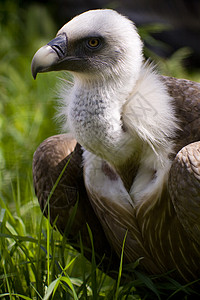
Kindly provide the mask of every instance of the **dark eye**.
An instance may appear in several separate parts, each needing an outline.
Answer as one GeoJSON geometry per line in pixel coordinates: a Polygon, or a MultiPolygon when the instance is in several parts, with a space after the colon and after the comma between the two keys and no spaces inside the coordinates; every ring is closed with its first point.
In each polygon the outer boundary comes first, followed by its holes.
{"type": "Polygon", "coordinates": [[[101,44],[101,42],[99,38],[91,38],[87,40],[87,44],[85,44],[89,47],[87,48],[93,49],[97,49],[101,44]]]}

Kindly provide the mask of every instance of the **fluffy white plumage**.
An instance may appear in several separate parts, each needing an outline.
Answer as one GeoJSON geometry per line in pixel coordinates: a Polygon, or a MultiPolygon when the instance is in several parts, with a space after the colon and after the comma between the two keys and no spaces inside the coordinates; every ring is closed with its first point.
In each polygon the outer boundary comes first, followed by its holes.
{"type": "MultiPolygon", "coordinates": [[[[110,46],[109,51],[103,58],[97,73],[74,73],[74,85],[68,92],[63,94],[66,110],[61,109],[67,117],[67,126],[79,142],[89,153],[84,154],[86,166],[91,152],[106,160],[120,172],[121,165],[135,153],[135,159],[140,161],[140,166],[136,177],[130,190],[130,194],[133,202],[143,201],[147,195],[159,194],[166,179],[171,163],[168,155],[173,152],[173,144],[168,139],[173,137],[178,126],[174,114],[173,105],[164,85],[159,78],[153,67],[143,62],[142,49],[142,43],[134,25],[126,18],[111,10],[97,10],[87,12],[76,17],[62,28],[59,33],[70,32],[71,38],[77,39],[89,33],[94,32],[105,36],[110,46]],[[112,57],[118,53],[117,63],[112,64],[112,57]],[[156,180],[151,177],[157,171],[156,180]],[[85,25],[79,30],[80,23],[85,25]],[[122,122],[126,131],[122,129],[122,122]]],[[[88,178],[94,179],[93,175],[86,174],[88,178]]],[[[95,178],[99,183],[101,182],[100,178],[95,178]]],[[[119,194],[115,188],[114,195],[119,194]]],[[[96,169],[100,167],[92,166],[96,169]]],[[[104,188],[102,182],[100,186],[104,188]]]]}

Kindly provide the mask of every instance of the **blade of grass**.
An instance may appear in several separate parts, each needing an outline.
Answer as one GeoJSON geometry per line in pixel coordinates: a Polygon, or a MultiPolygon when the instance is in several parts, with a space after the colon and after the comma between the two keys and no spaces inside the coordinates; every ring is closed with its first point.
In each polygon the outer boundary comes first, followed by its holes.
{"type": "Polygon", "coordinates": [[[4,274],[5,274],[7,288],[9,293],[7,295],[9,296],[10,300],[12,300],[11,291],[11,290],[8,278],[6,275],[7,273],[6,274],[5,264],[3,263],[4,274]]]}
{"type": "MultiPolygon", "coordinates": [[[[64,235],[67,238],[68,237],[72,226],[76,215],[79,201],[79,195],[77,195],[77,199],[75,204],[73,208],[72,206],[72,210],[69,216],[69,218],[67,224],[65,228],[64,235]]],[[[65,242],[65,240],[62,241],[65,242]]]]}
{"type": "Polygon", "coordinates": [[[71,260],[65,267],[66,268],[62,269],[62,274],[60,275],[65,274],[67,274],[65,272],[69,267],[70,269],[70,267],[75,261],[79,255],[79,253],[77,256],[72,259],[71,260]]]}
{"type": "Polygon", "coordinates": [[[5,209],[1,209],[0,212],[0,229],[3,223],[4,225],[4,222],[6,214],[6,210],[5,209]]]}
{"type": "Polygon", "coordinates": [[[13,235],[12,233],[8,234],[4,233],[0,233],[0,237],[4,238],[8,238],[13,239],[16,241],[20,241],[29,242],[33,243],[38,244],[38,239],[32,238],[34,237],[27,236],[13,235]]]}
{"type": "Polygon", "coordinates": [[[0,204],[2,208],[6,210],[7,218],[9,218],[11,221],[12,222],[14,223],[15,221],[13,216],[8,206],[9,205],[6,205],[4,201],[0,196],[0,204]]]}
{"type": "Polygon", "coordinates": [[[60,278],[58,278],[56,279],[50,283],[50,284],[47,289],[44,297],[43,300],[48,300],[51,295],[54,291],[54,294],[59,284],[60,280],[60,278]]]}
{"type": "MultiPolygon", "coordinates": [[[[20,294],[10,293],[12,294],[7,293],[3,293],[5,294],[1,294],[0,297],[0,298],[11,295],[12,296],[20,297],[21,299],[28,300],[32,300],[32,299],[26,296],[20,294]]],[[[12,299],[11,297],[10,299],[12,299]]]]}
{"type": "MultiPolygon", "coordinates": [[[[167,298],[167,300],[170,299],[179,292],[182,291],[184,291],[185,294],[190,295],[192,294],[188,291],[187,290],[186,288],[193,285],[198,282],[200,281],[200,279],[198,279],[194,281],[180,287],[167,298]]],[[[193,290],[194,294],[198,295],[199,294],[195,293],[195,290],[194,292],[193,290]]]]}
{"type": "Polygon", "coordinates": [[[161,299],[158,291],[156,287],[150,277],[143,274],[135,270],[135,273],[142,283],[143,282],[146,286],[146,287],[150,289],[153,293],[155,293],[159,300],[160,299],[161,299]]]}
{"type": "MultiPolygon", "coordinates": [[[[73,285],[68,275],[64,277],[61,277],[61,281],[65,282],[70,288],[73,294],[74,300],[78,300],[78,298],[73,285]]],[[[95,297],[94,299],[96,299],[95,297]]]]}
{"type": "Polygon", "coordinates": [[[48,219],[47,226],[47,237],[46,241],[47,245],[47,284],[49,287],[50,281],[50,209],[49,200],[48,203],[48,217],[47,221],[48,219]]]}
{"type": "Polygon", "coordinates": [[[122,247],[120,262],[119,270],[118,275],[116,290],[114,298],[114,300],[117,300],[119,294],[119,290],[121,278],[122,273],[123,259],[124,251],[125,243],[128,231],[126,231],[123,242],[122,247]]]}
{"type": "Polygon", "coordinates": [[[96,299],[97,299],[98,294],[97,291],[97,285],[96,270],[97,266],[96,265],[95,252],[93,240],[92,232],[88,224],[87,223],[87,227],[91,243],[92,251],[91,269],[91,280],[92,286],[93,298],[96,299]]]}
{"type": "Polygon", "coordinates": [[[39,293],[31,282],[30,281],[30,285],[33,289],[40,299],[42,299],[42,297],[39,293]]]}
{"type": "Polygon", "coordinates": [[[88,299],[87,292],[87,287],[86,287],[88,280],[89,276],[86,281],[86,268],[84,258],[84,249],[82,240],[81,235],[82,234],[79,234],[80,240],[80,247],[82,258],[81,262],[82,264],[82,272],[83,282],[79,289],[78,294],[78,295],[82,293],[83,293],[83,298],[86,300],[88,299]]]}
{"type": "Polygon", "coordinates": [[[17,246],[21,249],[25,256],[26,257],[30,260],[29,261],[31,264],[33,271],[36,272],[35,266],[32,258],[29,254],[27,248],[23,246],[22,241],[31,241],[29,240],[36,242],[36,243],[38,242],[33,239],[29,237],[22,237],[14,235],[12,235],[12,233],[6,228],[9,233],[10,234],[6,234],[0,233],[0,237],[13,238],[15,241],[17,246]]]}

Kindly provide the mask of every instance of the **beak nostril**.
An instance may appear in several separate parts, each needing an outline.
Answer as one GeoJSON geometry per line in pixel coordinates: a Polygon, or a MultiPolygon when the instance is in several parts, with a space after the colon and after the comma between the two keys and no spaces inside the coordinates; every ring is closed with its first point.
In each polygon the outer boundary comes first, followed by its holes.
{"type": "Polygon", "coordinates": [[[65,55],[65,53],[62,48],[58,45],[53,45],[51,46],[52,48],[57,54],[59,58],[63,58],[65,55]]]}
{"type": "Polygon", "coordinates": [[[65,33],[59,35],[58,36],[47,44],[48,45],[56,52],[59,58],[63,58],[66,55],[67,51],[67,37],[65,33]]]}

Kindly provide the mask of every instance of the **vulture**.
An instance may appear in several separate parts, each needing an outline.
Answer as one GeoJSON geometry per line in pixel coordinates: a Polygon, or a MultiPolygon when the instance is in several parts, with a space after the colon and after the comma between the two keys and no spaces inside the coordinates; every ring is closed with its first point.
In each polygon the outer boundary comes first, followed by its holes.
{"type": "Polygon", "coordinates": [[[61,104],[59,114],[63,122],[63,134],[50,137],[39,146],[34,155],[33,162],[33,176],[36,193],[42,210],[46,216],[49,211],[51,223],[55,224],[62,234],[68,231],[70,242],[76,246],[81,234],[83,246],[87,249],[85,255],[89,258],[92,244],[88,231],[88,225],[92,231],[94,251],[99,258],[105,257],[104,268],[115,269],[118,265],[124,243],[124,263],[128,264],[139,260],[139,267],[147,274],[161,274],[171,271],[170,276],[183,282],[191,282],[200,278],[200,98],[200,83],[160,75],[153,65],[144,60],[142,42],[135,26],[128,18],[111,9],[98,9],[85,12],[75,17],[61,28],[55,38],[37,51],[32,60],[32,73],[35,80],[37,73],[62,70],[70,73],[73,78],[71,82],[64,79],[60,94],[61,104]]]}

